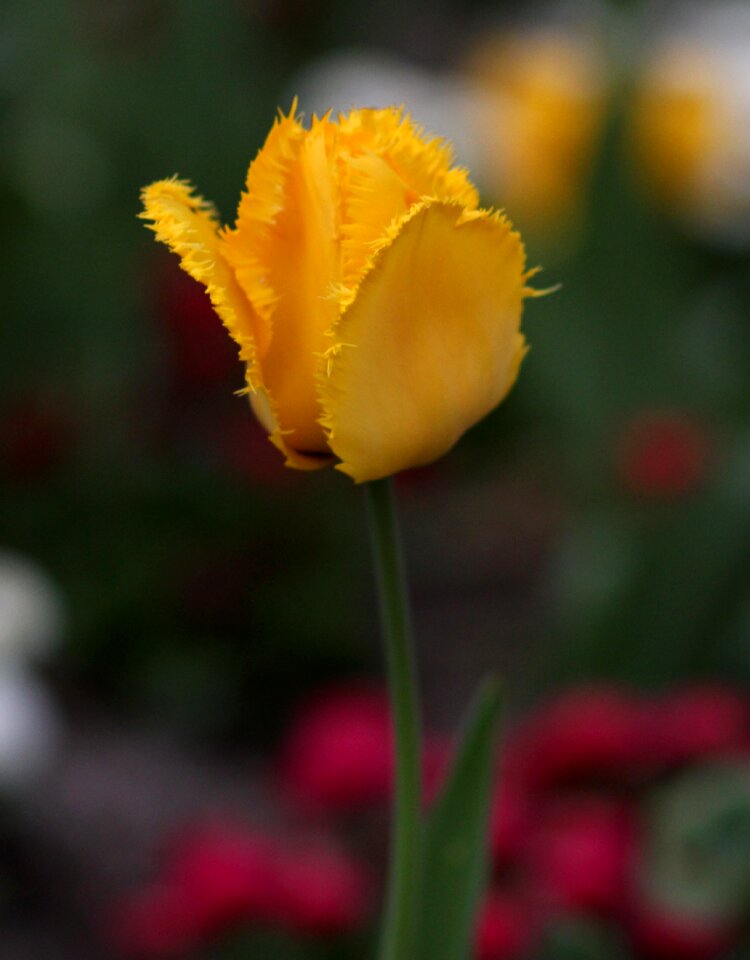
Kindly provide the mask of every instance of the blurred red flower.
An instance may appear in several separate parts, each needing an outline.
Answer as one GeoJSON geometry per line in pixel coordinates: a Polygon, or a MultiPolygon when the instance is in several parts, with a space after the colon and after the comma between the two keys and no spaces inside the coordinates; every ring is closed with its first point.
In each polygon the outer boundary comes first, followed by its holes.
{"type": "Polygon", "coordinates": [[[116,904],[109,939],[124,956],[168,958],[213,940],[241,925],[259,925],[290,930],[308,937],[339,936],[362,926],[369,906],[370,882],[366,870],[332,842],[285,844],[240,826],[224,823],[206,823],[184,832],[168,847],[157,882],[116,904]]]}
{"type": "Polygon", "coordinates": [[[242,921],[271,922],[277,917],[280,907],[280,871],[283,854],[279,844],[244,827],[225,824],[209,824],[199,826],[186,833],[173,844],[168,854],[161,876],[162,882],[181,896],[191,906],[193,927],[203,936],[210,936],[242,921]]]}
{"type": "Polygon", "coordinates": [[[279,895],[277,921],[281,925],[311,937],[323,937],[340,935],[361,928],[368,912],[370,887],[369,877],[364,868],[338,848],[330,845],[315,844],[311,846],[294,848],[286,853],[279,871],[279,895]]]}
{"type": "MultiPolygon", "coordinates": [[[[652,778],[681,763],[749,749],[750,701],[724,686],[706,685],[679,689],[648,701],[618,688],[602,686],[573,689],[537,711],[512,738],[503,752],[491,820],[492,856],[502,886],[488,895],[476,927],[477,960],[519,960],[529,952],[548,921],[570,914],[602,916],[628,931],[639,956],[653,960],[713,960],[736,940],[736,931],[728,925],[679,915],[633,898],[641,841],[636,806],[652,778]]],[[[120,951],[132,957],[169,958],[206,945],[239,924],[263,924],[311,938],[337,937],[362,928],[368,917],[372,888],[370,872],[327,836],[293,842],[268,838],[240,825],[207,821],[185,833],[168,848],[157,883],[118,904],[112,936],[120,951]]],[[[390,710],[385,692],[360,683],[325,690],[305,705],[286,739],[281,764],[282,781],[299,806],[318,813],[340,813],[387,802],[392,786],[390,710]]],[[[428,734],[425,740],[425,792],[428,800],[435,797],[448,769],[451,751],[447,741],[428,734]]]]}
{"type": "Polygon", "coordinates": [[[670,912],[666,909],[641,903],[632,910],[629,921],[631,939],[638,955],[651,960],[717,960],[724,957],[737,940],[738,931],[728,923],[714,922],[691,915],[670,912]]]}
{"type": "Polygon", "coordinates": [[[301,806],[322,811],[342,811],[386,801],[390,795],[393,776],[392,741],[390,710],[385,692],[365,686],[352,684],[326,690],[308,702],[299,713],[288,734],[282,750],[281,777],[288,792],[301,806]]]}
{"type": "MultiPolygon", "coordinates": [[[[281,752],[280,779],[286,791],[300,807],[316,812],[339,813],[384,803],[390,799],[393,781],[393,747],[390,705],[386,692],[364,684],[350,683],[326,689],[308,701],[298,713],[289,730],[281,752]]],[[[430,804],[439,792],[449,768],[452,754],[451,743],[445,738],[427,733],[423,746],[423,775],[425,803],[430,804]]]]}
{"type": "Polygon", "coordinates": [[[112,910],[105,936],[118,955],[146,960],[184,956],[198,944],[202,935],[195,924],[191,903],[180,891],[169,886],[155,885],[122,898],[112,910]]]}
{"type": "Polygon", "coordinates": [[[204,386],[211,383],[227,383],[234,375],[242,380],[237,352],[218,319],[204,288],[171,262],[160,265],[156,278],[156,308],[168,340],[168,360],[176,387],[184,389],[204,386]]]}
{"type": "Polygon", "coordinates": [[[537,824],[535,835],[530,847],[527,864],[530,881],[544,908],[615,915],[621,911],[627,895],[628,880],[635,854],[635,830],[630,810],[620,802],[593,796],[564,798],[551,802],[537,824]]]}
{"type": "Polygon", "coordinates": [[[575,689],[562,695],[537,711],[509,742],[506,751],[505,776],[517,777],[531,789],[543,789],[579,781],[615,780],[619,782],[631,779],[643,767],[642,705],[640,700],[615,687],[601,686],[575,689]]]}
{"type": "Polygon", "coordinates": [[[519,960],[532,946],[535,929],[528,904],[517,894],[494,890],[488,895],[481,910],[478,922],[475,946],[475,954],[478,960],[519,960]]]}
{"type": "Polygon", "coordinates": [[[711,450],[710,438],[702,425],[685,413],[652,411],[641,414],[630,422],[620,439],[617,451],[619,471],[627,487],[638,495],[651,498],[666,498],[691,492],[703,482],[708,472],[711,450]]]}
{"type": "Polygon", "coordinates": [[[718,685],[702,685],[675,690],[657,699],[649,709],[649,727],[647,741],[656,766],[671,766],[714,754],[729,753],[747,748],[750,731],[750,701],[732,689],[718,685]]]}
{"type": "Polygon", "coordinates": [[[533,823],[533,801],[526,790],[509,775],[504,775],[501,763],[498,785],[492,803],[490,825],[490,839],[493,861],[497,865],[513,862],[523,855],[528,843],[533,823]]]}

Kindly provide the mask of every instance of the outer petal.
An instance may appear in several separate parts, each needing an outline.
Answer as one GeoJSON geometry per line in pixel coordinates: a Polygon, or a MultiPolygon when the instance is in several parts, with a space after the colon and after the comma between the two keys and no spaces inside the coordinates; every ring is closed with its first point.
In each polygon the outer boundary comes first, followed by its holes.
{"type": "Polygon", "coordinates": [[[182,268],[191,276],[205,286],[215,310],[240,349],[241,358],[252,368],[255,364],[255,352],[257,317],[238,285],[232,271],[220,252],[215,211],[213,207],[196,194],[189,183],[175,178],[154,183],[142,190],[143,210],[139,216],[148,221],[157,238],[179,256],[182,268]]]}
{"type": "Polygon", "coordinates": [[[276,416],[274,405],[264,386],[256,355],[256,342],[259,320],[236,280],[233,272],[222,255],[213,208],[197,195],[187,182],[173,179],[155,182],[142,191],[144,210],[139,216],[149,221],[156,237],[180,257],[182,269],[205,286],[215,310],[240,349],[240,357],[246,364],[246,382],[256,414],[269,432],[271,441],[285,453],[289,464],[304,469],[313,469],[326,464],[317,458],[301,457],[287,447],[276,416]]]}
{"type": "Polygon", "coordinates": [[[361,483],[435,460],[449,450],[462,434],[501,401],[513,384],[526,348],[519,327],[525,287],[524,250],[520,239],[503,217],[483,211],[470,212],[455,204],[425,201],[403,218],[393,240],[380,251],[336,329],[337,350],[321,375],[320,390],[330,447],[342,462],[337,467],[361,483]]]}

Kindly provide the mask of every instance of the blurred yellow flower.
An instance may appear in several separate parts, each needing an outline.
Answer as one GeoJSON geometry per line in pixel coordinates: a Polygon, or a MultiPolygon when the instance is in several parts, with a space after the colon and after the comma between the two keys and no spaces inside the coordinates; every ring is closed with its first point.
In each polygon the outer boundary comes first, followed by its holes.
{"type": "Polygon", "coordinates": [[[668,202],[681,204],[699,188],[702,161],[719,132],[716,128],[717,118],[707,93],[710,86],[710,77],[699,51],[675,49],[661,52],[662,56],[645,70],[635,103],[634,131],[636,148],[650,182],[668,202]]]}
{"type": "Polygon", "coordinates": [[[653,194],[694,228],[716,240],[746,245],[750,237],[750,40],[750,9],[743,5],[717,3],[706,10],[689,6],[654,38],[640,70],[633,109],[632,140],[638,172],[653,194]]]}
{"type": "Polygon", "coordinates": [[[546,230],[552,225],[562,226],[568,236],[594,158],[605,113],[608,90],[606,64],[595,36],[550,25],[485,34],[469,56],[467,74],[478,94],[482,182],[491,196],[500,196],[512,216],[524,225],[546,230]]]}
{"type": "Polygon", "coordinates": [[[453,166],[451,148],[439,139],[429,139],[401,110],[356,110],[335,122],[327,115],[304,128],[292,111],[279,117],[249,171],[234,227],[219,229],[214,212],[185,182],[175,179],[156,182],[143,190],[144,212],[158,238],[180,256],[184,270],[205,285],[218,315],[240,347],[252,407],[289,466],[311,470],[333,462],[358,483],[375,479],[434,460],[449,450],[465,431],[500,402],[513,385],[526,348],[519,326],[528,275],[522,242],[503,215],[478,208],[478,196],[465,171],[453,166]]]}

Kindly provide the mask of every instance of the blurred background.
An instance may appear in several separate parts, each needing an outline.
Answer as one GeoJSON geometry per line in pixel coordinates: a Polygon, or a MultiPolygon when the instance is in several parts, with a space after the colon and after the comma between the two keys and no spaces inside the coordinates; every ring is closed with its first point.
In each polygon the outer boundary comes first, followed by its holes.
{"type": "Polygon", "coordinates": [[[746,1],[534,3],[530,0],[188,0],[5,0],[0,10],[0,228],[3,238],[0,344],[0,954],[4,960],[345,959],[371,951],[385,856],[390,779],[389,728],[360,492],[341,474],[287,471],[240,399],[243,371],[205,296],[136,220],[141,185],[176,173],[191,180],[232,221],[245,174],[277,111],[299,94],[302,112],[403,103],[429,131],[451,138],[488,204],[503,207],[523,233],[539,287],[563,284],[553,296],[526,303],[525,329],[532,348],[513,394],[441,463],[398,478],[425,696],[427,803],[445,766],[451,735],[481,675],[499,672],[507,692],[507,735],[493,817],[493,881],[477,932],[477,960],[729,960],[750,951],[750,163],[750,5],[746,1]]]}

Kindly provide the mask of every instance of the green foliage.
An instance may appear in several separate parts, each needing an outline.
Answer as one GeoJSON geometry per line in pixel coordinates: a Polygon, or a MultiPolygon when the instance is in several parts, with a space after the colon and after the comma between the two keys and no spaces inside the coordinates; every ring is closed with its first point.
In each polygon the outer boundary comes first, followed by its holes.
{"type": "Polygon", "coordinates": [[[688,771],[675,782],[664,786],[651,803],[649,811],[647,852],[641,878],[645,891],[651,899],[679,913],[713,921],[733,920],[745,915],[750,904],[750,766],[745,763],[715,762],[688,771]]]}
{"type": "Polygon", "coordinates": [[[264,960],[348,960],[352,957],[368,955],[369,945],[347,938],[329,943],[316,943],[287,934],[275,932],[253,931],[238,934],[223,944],[214,948],[209,955],[202,956],[197,960],[255,960],[260,957],[264,960]]]}
{"type": "Polygon", "coordinates": [[[475,919],[480,899],[484,892],[489,869],[489,857],[487,837],[490,799],[493,785],[498,721],[501,707],[501,697],[496,681],[488,681],[480,691],[470,713],[449,777],[428,820],[424,842],[421,888],[422,899],[417,940],[420,960],[462,960],[470,955],[475,919]]]}

